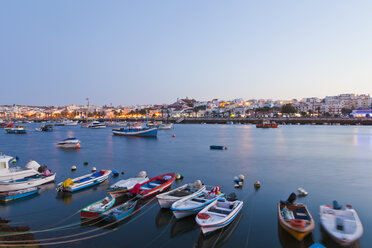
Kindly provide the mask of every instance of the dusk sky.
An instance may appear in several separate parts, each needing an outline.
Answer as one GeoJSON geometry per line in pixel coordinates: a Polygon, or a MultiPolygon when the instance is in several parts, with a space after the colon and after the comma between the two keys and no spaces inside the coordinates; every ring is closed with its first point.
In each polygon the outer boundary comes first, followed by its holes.
{"type": "Polygon", "coordinates": [[[315,96],[321,97],[343,93],[372,93],[372,1],[329,0],[294,0],[190,1],[163,0],[153,1],[49,1],[0,1],[0,58],[1,104],[54,105],[85,104],[88,96],[93,104],[101,105],[106,104],[123,105],[159,103],[172,103],[179,97],[195,98],[199,100],[245,98],[298,99],[315,96]]]}

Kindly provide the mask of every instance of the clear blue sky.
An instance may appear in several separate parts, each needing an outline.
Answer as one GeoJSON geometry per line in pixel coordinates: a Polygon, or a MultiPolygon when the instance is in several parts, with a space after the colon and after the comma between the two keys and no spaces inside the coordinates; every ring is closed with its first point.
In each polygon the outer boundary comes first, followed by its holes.
{"type": "Polygon", "coordinates": [[[211,99],[260,98],[285,99],[331,95],[342,93],[372,93],[372,1],[328,0],[250,0],[234,1],[220,0],[202,1],[198,0],[98,1],[89,0],[51,1],[0,1],[0,79],[1,91],[0,104],[60,105],[73,104],[84,104],[87,96],[93,104],[124,104],[171,103],[178,97],[188,97],[203,100],[211,99]]]}

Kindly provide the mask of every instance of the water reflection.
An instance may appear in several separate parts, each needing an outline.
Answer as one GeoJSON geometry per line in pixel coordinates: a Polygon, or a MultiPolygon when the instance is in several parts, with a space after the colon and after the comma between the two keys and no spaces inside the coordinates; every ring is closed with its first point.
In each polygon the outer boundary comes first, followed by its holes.
{"type": "Polygon", "coordinates": [[[243,213],[239,213],[239,217],[238,215],[233,222],[228,226],[220,230],[218,230],[208,235],[204,235],[201,231],[198,237],[194,246],[196,248],[205,248],[218,247],[222,247],[230,238],[238,226],[243,216],[243,213]]]}
{"type": "Polygon", "coordinates": [[[4,219],[0,219],[0,231],[3,235],[0,235],[0,243],[5,246],[7,241],[9,242],[17,242],[15,243],[11,243],[9,244],[10,246],[23,247],[20,242],[19,244],[17,241],[24,241],[28,243],[26,244],[35,244],[31,246],[34,247],[40,247],[42,246],[38,245],[33,234],[29,233],[26,233],[30,230],[30,226],[11,226],[7,224],[11,221],[4,219]],[[12,235],[2,236],[7,233],[13,233],[16,232],[20,232],[24,234],[14,235],[12,235]]]}
{"type": "Polygon", "coordinates": [[[98,185],[84,189],[78,191],[73,193],[69,192],[57,192],[57,194],[56,199],[61,200],[62,200],[62,202],[68,205],[71,204],[73,199],[75,198],[79,198],[80,196],[93,194],[94,192],[98,192],[106,190],[110,184],[107,179],[106,181],[98,185]]]}
{"type": "Polygon", "coordinates": [[[188,217],[177,220],[174,221],[172,226],[171,229],[171,238],[173,238],[187,233],[197,229],[199,228],[195,220],[195,216],[188,216],[188,217]]]}
{"type": "Polygon", "coordinates": [[[173,212],[168,209],[163,209],[161,207],[156,217],[155,221],[157,228],[161,228],[166,226],[170,223],[173,218],[173,212]]]}
{"type": "Polygon", "coordinates": [[[282,228],[278,222],[278,233],[280,242],[283,248],[293,248],[291,247],[305,248],[310,247],[313,243],[314,245],[314,241],[312,233],[306,236],[301,242],[297,240],[293,237],[285,230],[282,228]]]}
{"type": "Polygon", "coordinates": [[[330,248],[339,248],[343,247],[350,248],[359,248],[361,247],[360,242],[359,240],[352,244],[353,245],[347,246],[342,246],[340,245],[332,239],[326,231],[321,226],[321,235],[322,237],[321,242],[325,247],[330,248]]]}

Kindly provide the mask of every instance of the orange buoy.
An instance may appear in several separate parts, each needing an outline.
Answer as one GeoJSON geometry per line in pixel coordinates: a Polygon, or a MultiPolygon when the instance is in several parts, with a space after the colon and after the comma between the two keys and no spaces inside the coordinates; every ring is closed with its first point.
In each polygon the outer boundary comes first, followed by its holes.
{"type": "Polygon", "coordinates": [[[175,133],[174,135],[173,133],[172,137],[176,137],[175,133]]]}
{"type": "Polygon", "coordinates": [[[200,213],[196,216],[200,219],[209,219],[210,217],[210,215],[206,213],[200,213]]]}

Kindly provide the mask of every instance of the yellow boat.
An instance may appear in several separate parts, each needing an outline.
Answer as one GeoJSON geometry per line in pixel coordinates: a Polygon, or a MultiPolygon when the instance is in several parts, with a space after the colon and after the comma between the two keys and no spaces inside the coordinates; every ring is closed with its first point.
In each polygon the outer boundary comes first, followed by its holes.
{"type": "MultiPolygon", "coordinates": [[[[279,223],[283,228],[285,230],[295,238],[299,241],[302,241],[306,236],[312,232],[315,227],[314,220],[312,217],[305,204],[299,203],[295,204],[289,200],[291,196],[287,201],[278,203],[278,215],[279,223]]],[[[294,198],[295,200],[295,193],[294,198]]]]}

